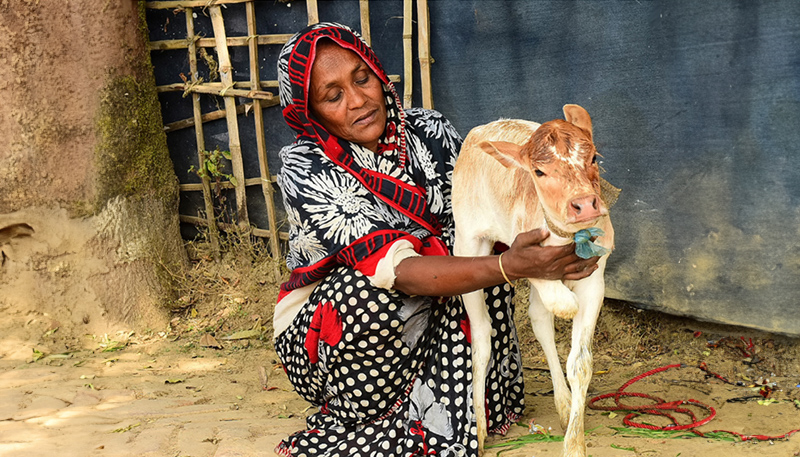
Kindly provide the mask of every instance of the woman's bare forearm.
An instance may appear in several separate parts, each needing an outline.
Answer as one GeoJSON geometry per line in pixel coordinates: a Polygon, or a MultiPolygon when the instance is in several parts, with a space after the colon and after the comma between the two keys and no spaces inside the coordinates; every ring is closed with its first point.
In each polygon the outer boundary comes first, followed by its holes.
{"type": "Polygon", "coordinates": [[[431,256],[413,257],[402,260],[395,269],[395,278],[394,288],[409,295],[440,296],[453,296],[499,284],[505,281],[499,268],[498,255],[479,257],[431,256]]]}

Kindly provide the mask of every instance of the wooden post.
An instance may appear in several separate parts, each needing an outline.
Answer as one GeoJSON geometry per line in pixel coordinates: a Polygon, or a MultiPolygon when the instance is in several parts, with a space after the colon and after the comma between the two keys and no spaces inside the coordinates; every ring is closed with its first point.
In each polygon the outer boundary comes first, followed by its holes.
{"type": "Polygon", "coordinates": [[[308,25],[316,24],[320,22],[319,17],[318,11],[317,0],[307,0],[307,7],[308,25]]]}
{"type": "MultiPolygon", "coordinates": [[[[231,156],[233,175],[237,181],[235,187],[237,218],[238,224],[243,233],[249,233],[250,229],[246,202],[245,185],[245,178],[242,158],[235,99],[231,96],[226,96],[222,93],[225,106],[229,140],[229,149],[231,156]]],[[[225,28],[220,6],[212,6],[208,8],[210,15],[217,45],[216,50],[218,58],[220,77],[224,87],[233,88],[234,83],[230,58],[227,45],[225,28]]]]}
{"type": "Polygon", "coordinates": [[[427,0],[417,0],[418,36],[418,51],[420,63],[422,98],[423,107],[427,109],[434,109],[433,101],[430,68],[431,64],[430,49],[430,29],[428,5],[427,0]]]}
{"type": "MultiPolygon", "coordinates": [[[[273,188],[268,164],[263,114],[261,101],[254,99],[253,106],[258,158],[261,181],[261,186],[266,205],[269,225],[269,242],[273,259],[277,260],[281,258],[280,252],[274,199],[275,193],[273,188]]],[[[253,2],[247,2],[246,7],[248,34],[251,38],[248,43],[250,70],[250,81],[253,90],[260,90],[259,62],[258,55],[257,35],[255,7],[253,2]]],[[[280,274],[279,263],[275,262],[274,272],[277,281],[280,274]]]]}
{"type": "Polygon", "coordinates": [[[369,13],[369,0],[359,0],[360,13],[361,31],[362,38],[366,41],[367,44],[371,46],[370,14],[369,13]]]}
{"type": "MultiPolygon", "coordinates": [[[[220,243],[219,232],[217,228],[213,203],[211,195],[210,184],[210,179],[206,174],[202,174],[201,179],[204,204],[208,226],[209,241],[211,245],[213,257],[218,260],[220,257],[220,243]]],[[[202,118],[202,114],[200,104],[200,95],[197,93],[192,93],[193,115],[199,168],[204,167],[204,155],[205,147],[202,118]]],[[[188,47],[188,53],[191,77],[192,84],[197,82],[197,51],[195,41],[195,34],[192,8],[186,8],[185,12],[186,20],[188,47]]]]}
{"type": "Polygon", "coordinates": [[[413,52],[412,48],[413,30],[413,0],[404,0],[403,33],[404,61],[404,77],[403,100],[403,105],[406,109],[412,107],[413,85],[413,52]]]}

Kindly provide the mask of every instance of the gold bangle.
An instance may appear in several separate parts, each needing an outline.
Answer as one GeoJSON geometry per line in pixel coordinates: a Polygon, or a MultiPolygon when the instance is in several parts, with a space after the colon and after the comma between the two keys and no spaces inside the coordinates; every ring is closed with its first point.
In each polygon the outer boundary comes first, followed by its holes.
{"type": "Polygon", "coordinates": [[[504,270],[502,262],[502,257],[503,253],[502,252],[498,258],[498,260],[499,268],[506,282],[513,288],[514,284],[510,281],[504,270]]]}

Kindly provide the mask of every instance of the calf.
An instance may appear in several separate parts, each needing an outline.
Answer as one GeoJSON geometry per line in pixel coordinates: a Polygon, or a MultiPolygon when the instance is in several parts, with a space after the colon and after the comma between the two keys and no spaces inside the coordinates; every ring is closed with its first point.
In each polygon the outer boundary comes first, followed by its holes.
{"type": "MultiPolygon", "coordinates": [[[[529,278],[531,286],[529,312],[534,332],[544,351],[553,380],[555,400],[562,427],[566,430],[564,444],[566,456],[585,456],[584,417],[585,398],[592,373],[592,338],[604,294],[604,269],[614,235],[607,208],[600,195],[600,178],[592,136],[591,118],[584,108],[577,105],[564,105],[565,121],[558,119],[542,124],[521,120],[499,120],[473,129],[465,139],[453,173],[452,199],[456,233],[454,253],[461,256],[489,255],[495,242],[499,241],[510,246],[519,233],[545,227],[551,234],[542,245],[563,245],[572,243],[575,232],[595,227],[605,232],[595,240],[596,244],[607,249],[598,262],[599,268],[589,277],[574,281],[558,281],[529,278]],[[554,336],[554,316],[573,319],[572,345],[566,366],[568,386],[558,358],[554,336]]],[[[473,404],[477,422],[479,451],[482,455],[487,430],[485,407],[485,379],[491,353],[491,325],[482,290],[462,296],[471,324],[473,375],[473,404]]]]}

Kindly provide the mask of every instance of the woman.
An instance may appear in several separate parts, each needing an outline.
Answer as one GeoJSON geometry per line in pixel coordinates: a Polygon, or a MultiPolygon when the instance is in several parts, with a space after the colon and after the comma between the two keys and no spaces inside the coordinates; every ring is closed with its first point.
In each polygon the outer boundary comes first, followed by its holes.
{"type": "Polygon", "coordinates": [[[522,377],[509,287],[502,270],[512,280],[524,277],[580,279],[594,272],[596,259],[583,260],[574,255],[573,247],[540,247],[548,233],[536,230],[519,236],[504,255],[502,267],[497,256],[462,258],[450,256],[454,231],[450,203],[450,177],[462,140],[450,123],[434,110],[402,109],[397,94],[371,49],[349,27],[323,22],[302,30],[285,45],[278,60],[280,93],[286,121],[298,134],[295,142],[281,151],[283,167],[278,177],[288,217],[290,237],[287,264],[293,274],[282,286],[274,317],[276,350],[296,391],[320,410],[307,419],[307,429],[285,439],[275,451],[283,455],[321,455],[336,456],[477,455],[477,442],[472,410],[469,327],[459,294],[485,287],[493,323],[493,359],[487,383],[489,430],[502,433],[523,413],[522,377]]]}

